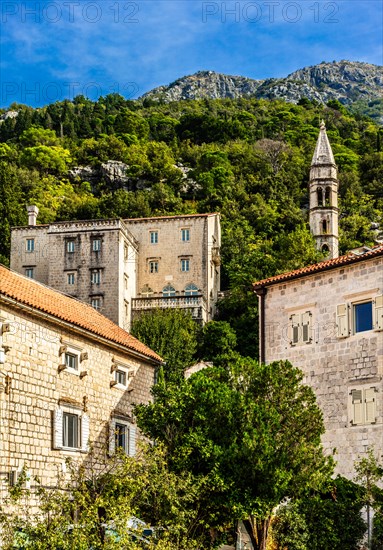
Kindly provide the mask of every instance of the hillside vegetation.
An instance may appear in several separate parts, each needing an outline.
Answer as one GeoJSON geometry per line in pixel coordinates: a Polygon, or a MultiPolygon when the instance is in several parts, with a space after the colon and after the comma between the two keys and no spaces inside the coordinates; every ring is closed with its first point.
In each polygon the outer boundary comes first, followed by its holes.
{"type": "Polygon", "coordinates": [[[369,118],[351,114],[336,100],[329,101],[326,107],[302,98],[297,105],[278,100],[236,99],[194,100],[160,104],[154,100],[128,101],[118,95],[110,95],[93,102],[79,95],[74,101],[58,102],[37,110],[21,105],[11,105],[0,124],[0,262],[8,263],[10,243],[10,226],[27,223],[26,204],[36,204],[40,210],[38,223],[46,223],[58,220],[118,217],[126,218],[219,211],[222,217],[222,290],[232,290],[220,305],[221,318],[230,321],[236,332],[242,353],[256,354],[256,301],[249,288],[252,281],[320,260],[308,228],[308,180],[310,164],[319,130],[320,119],[324,118],[339,170],[340,190],[340,246],[342,253],[363,244],[372,244],[379,235],[378,224],[382,222],[383,197],[382,130],[369,118]]]}

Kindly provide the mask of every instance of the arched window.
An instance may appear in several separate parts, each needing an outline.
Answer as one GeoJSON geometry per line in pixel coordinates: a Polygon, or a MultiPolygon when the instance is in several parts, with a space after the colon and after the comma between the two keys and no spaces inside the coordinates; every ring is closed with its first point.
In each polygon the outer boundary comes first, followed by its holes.
{"type": "Polygon", "coordinates": [[[329,246],[327,244],[323,244],[325,245],[322,245],[321,250],[324,254],[329,254],[330,250],[329,251],[329,246]]]}
{"type": "Polygon", "coordinates": [[[141,291],[141,295],[145,297],[151,297],[149,296],[153,295],[153,290],[148,286],[150,285],[146,284],[142,287],[141,291]]]}
{"type": "Polygon", "coordinates": [[[328,234],[328,224],[327,220],[322,220],[322,233],[326,234],[327,232],[328,234]]]}
{"type": "Polygon", "coordinates": [[[188,284],[185,288],[185,295],[187,296],[196,295],[200,292],[198,292],[198,288],[195,284],[191,283],[192,284],[188,284]]]}
{"type": "Polygon", "coordinates": [[[187,285],[186,286],[184,291],[185,293],[186,299],[186,303],[196,303],[199,299],[195,297],[199,294],[199,290],[198,288],[195,284],[191,283],[187,285]]]}
{"type": "Polygon", "coordinates": [[[325,192],[325,206],[331,206],[331,189],[330,187],[326,187],[325,192]]]}
{"type": "Polygon", "coordinates": [[[323,192],[321,187],[317,188],[317,200],[318,206],[323,206],[323,192]]]}
{"type": "Polygon", "coordinates": [[[162,291],[163,297],[169,297],[174,296],[176,295],[176,291],[175,288],[168,284],[168,285],[164,287],[162,291]]]}

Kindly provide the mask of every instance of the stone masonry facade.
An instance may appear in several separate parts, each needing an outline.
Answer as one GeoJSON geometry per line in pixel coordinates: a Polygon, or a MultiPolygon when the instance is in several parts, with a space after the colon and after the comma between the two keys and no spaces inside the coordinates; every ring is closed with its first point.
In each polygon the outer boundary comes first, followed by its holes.
{"type": "Polygon", "coordinates": [[[190,310],[194,318],[204,323],[213,318],[220,287],[220,246],[221,242],[219,213],[125,220],[97,220],[53,223],[48,225],[31,225],[13,228],[11,247],[11,267],[15,272],[21,273],[90,304],[121,327],[129,330],[132,318],[143,311],[156,308],[175,307],[190,310]]]}
{"type": "Polygon", "coordinates": [[[263,354],[266,362],[286,359],[304,372],[304,382],[313,388],[324,417],[326,432],[323,438],[324,447],[328,453],[333,453],[337,464],[337,472],[350,478],[354,477],[354,462],[372,446],[379,457],[383,453],[383,248],[367,257],[348,256],[316,265],[313,273],[306,269],[274,277],[254,285],[263,303],[263,354]]]}
{"type": "MultiPolygon", "coordinates": [[[[160,361],[153,360],[105,338],[101,338],[79,327],[27,306],[22,302],[10,299],[0,292],[0,418],[2,433],[0,451],[0,491],[4,501],[9,481],[14,482],[23,468],[29,473],[33,490],[33,477],[38,476],[45,487],[55,486],[58,472],[65,473],[65,461],[67,457],[86,464],[90,445],[99,453],[112,453],[116,444],[115,426],[124,430],[124,450],[129,454],[135,454],[136,436],[136,426],[132,410],[133,403],[147,403],[151,400],[150,389],[154,382],[155,367],[160,361]]],[[[76,312],[76,301],[69,298],[73,303],[73,311],[76,312]]]]}

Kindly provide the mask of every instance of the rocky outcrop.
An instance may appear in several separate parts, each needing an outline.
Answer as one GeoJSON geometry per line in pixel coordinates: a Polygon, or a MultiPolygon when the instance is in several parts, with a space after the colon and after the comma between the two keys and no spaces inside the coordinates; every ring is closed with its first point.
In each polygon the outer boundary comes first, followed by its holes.
{"type": "Polygon", "coordinates": [[[373,101],[379,99],[383,99],[382,91],[383,83],[383,67],[361,62],[341,61],[339,62],[325,63],[300,69],[281,79],[254,80],[240,76],[225,75],[211,71],[202,71],[179,79],[167,86],[161,86],[150,91],[143,95],[141,99],[149,98],[153,100],[161,100],[166,102],[192,99],[211,98],[209,99],[251,97],[272,99],[277,98],[296,103],[303,97],[325,103],[333,99],[338,100],[345,105],[350,105],[359,100],[373,101]]]}

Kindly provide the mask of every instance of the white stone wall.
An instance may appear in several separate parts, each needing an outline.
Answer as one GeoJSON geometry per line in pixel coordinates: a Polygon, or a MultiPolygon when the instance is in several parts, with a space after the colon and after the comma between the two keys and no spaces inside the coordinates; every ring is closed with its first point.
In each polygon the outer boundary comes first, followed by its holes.
{"type": "Polygon", "coordinates": [[[352,478],[354,461],[367,450],[368,446],[374,446],[379,456],[383,453],[383,332],[376,329],[355,333],[352,324],[352,308],[355,303],[373,299],[383,293],[383,258],[376,258],[267,287],[265,316],[266,326],[266,362],[288,359],[293,365],[302,369],[305,375],[305,382],[313,388],[324,415],[326,430],[323,442],[328,454],[336,450],[337,472],[352,478]],[[376,422],[360,425],[352,425],[351,389],[375,387],[376,422]],[[291,344],[291,316],[307,313],[311,312],[310,343],[291,344]],[[338,337],[336,307],[340,304],[349,304],[351,336],[338,337]]]}
{"type": "Polygon", "coordinates": [[[6,350],[4,363],[0,365],[0,418],[1,430],[0,453],[0,493],[3,498],[6,494],[8,473],[13,470],[20,471],[24,466],[33,477],[38,476],[44,486],[55,485],[57,473],[61,471],[66,458],[70,457],[77,461],[86,463],[88,454],[75,450],[57,450],[53,448],[53,413],[60,403],[67,401],[88,415],[90,422],[90,443],[98,452],[105,452],[108,447],[110,420],[116,414],[132,418],[132,403],[147,402],[151,399],[150,390],[154,380],[154,366],[148,361],[139,359],[113,345],[107,345],[87,337],[78,332],[52,323],[40,316],[34,317],[20,309],[13,308],[0,300],[0,321],[8,323],[8,331],[2,334],[2,344],[6,350]],[[88,358],[80,362],[79,369],[81,376],[59,368],[64,361],[59,349],[64,343],[88,353],[88,358]],[[110,385],[114,378],[112,367],[116,362],[136,369],[136,376],[130,380],[129,391],[110,385]]]}

